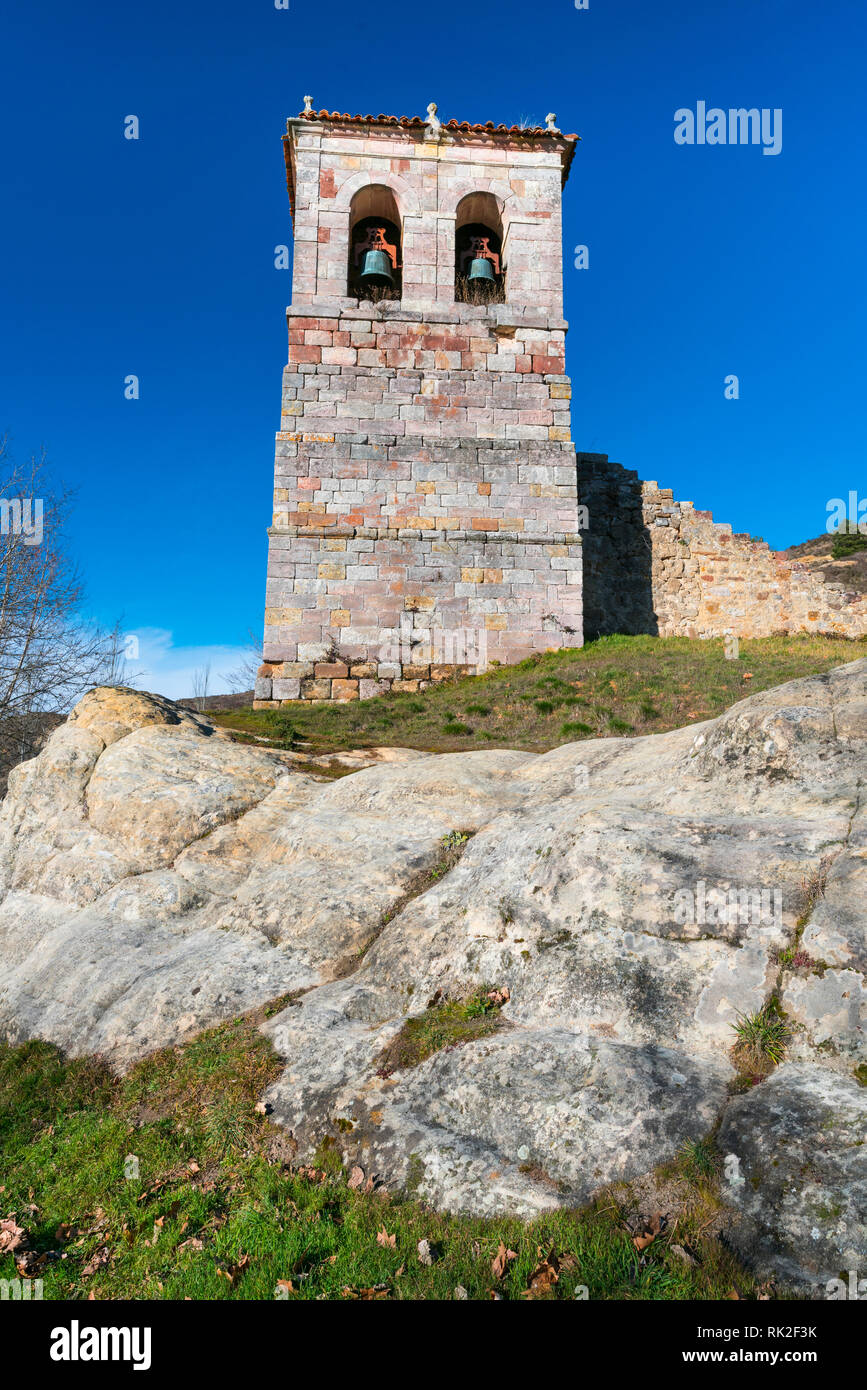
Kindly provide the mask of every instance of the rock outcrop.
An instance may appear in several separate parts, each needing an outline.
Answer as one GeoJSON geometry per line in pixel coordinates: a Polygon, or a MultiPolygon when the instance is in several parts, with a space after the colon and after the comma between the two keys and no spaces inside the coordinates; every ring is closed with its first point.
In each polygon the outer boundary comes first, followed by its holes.
{"type": "Polygon", "coordinates": [[[540,756],[514,751],[393,755],[336,780],[323,780],[314,765],[232,742],[203,717],[136,691],[97,690],[86,697],[37,758],[15,770],[0,815],[0,1028],[10,1042],[43,1035],[75,1054],[100,1051],[118,1066],[286,992],[297,996],[266,1025],[287,1068],[266,1099],[306,1153],[327,1133],[339,1139],[347,1161],[454,1211],[531,1213],[584,1201],[606,1184],[639,1176],[718,1126],[737,1220],[728,1238],[755,1264],[810,1292],[867,1257],[867,1088],[858,1083],[867,1059],[867,839],[863,787],[867,716],[867,660],[748,698],[716,720],[661,735],[584,741],[540,756]],[[430,1001],[484,988],[508,992],[499,1030],[395,1072],[381,1058],[408,1019],[424,1015],[430,1001]],[[753,1014],[776,994],[793,1028],[787,1058],[768,1079],[739,1094],[731,1051],[737,1014],[753,1014]],[[468,836],[459,863],[438,873],[452,831],[468,836]]]}

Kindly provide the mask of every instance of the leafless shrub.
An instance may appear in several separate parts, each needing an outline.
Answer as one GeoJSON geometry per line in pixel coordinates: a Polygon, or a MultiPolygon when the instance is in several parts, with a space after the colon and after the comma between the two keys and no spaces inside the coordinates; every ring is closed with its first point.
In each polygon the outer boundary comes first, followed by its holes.
{"type": "Polygon", "coordinates": [[[4,771],[36,752],[46,732],[90,686],[100,682],[106,670],[117,671],[117,631],[110,635],[81,618],[83,591],[79,575],[65,547],[63,530],[71,502],[71,494],[54,486],[44,452],[21,465],[12,459],[7,437],[0,437],[0,768],[4,771]],[[37,514],[39,523],[27,525],[37,514]]]}
{"type": "Polygon", "coordinates": [[[806,916],[812,911],[819,899],[824,896],[830,864],[830,860],[822,859],[818,864],[811,867],[802,880],[798,893],[799,916],[806,916]]]}
{"type": "Polygon", "coordinates": [[[248,630],[248,640],[244,650],[244,655],[239,665],[231,670],[221,673],[221,678],[226,684],[230,692],[237,694],[244,693],[254,689],[259,669],[263,659],[262,644],[252,631],[248,630]]]}
{"type": "Polygon", "coordinates": [[[206,699],[209,693],[211,670],[210,662],[206,662],[203,666],[196,669],[193,676],[193,698],[197,712],[203,712],[206,706],[206,699]]]}

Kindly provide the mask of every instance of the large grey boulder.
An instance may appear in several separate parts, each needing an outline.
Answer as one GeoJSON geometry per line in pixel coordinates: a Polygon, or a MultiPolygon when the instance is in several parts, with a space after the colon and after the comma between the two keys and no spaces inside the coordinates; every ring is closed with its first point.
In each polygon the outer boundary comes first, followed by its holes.
{"type": "Polygon", "coordinates": [[[647,738],[582,741],[540,756],[507,751],[350,757],[351,775],[325,781],[315,763],[233,743],[204,718],[136,691],[98,690],[86,697],[38,757],[13,772],[0,818],[0,1028],[9,1041],[45,1035],[75,1054],[99,1051],[120,1069],[148,1052],[286,992],[301,994],[266,1025],[287,1066],[267,1099],[307,1154],[328,1134],[340,1142],[346,1160],[451,1210],[524,1213],[582,1202],[607,1183],[643,1174],[716,1126],[750,1175],[731,1195],[746,1256],[813,1294],[863,1248],[864,1144],[848,1137],[862,1127],[867,942],[863,776],[867,725],[867,660],[750,697],[714,721],[647,738]],[[483,987],[508,992],[499,1030],[398,1071],[383,1067],[383,1055],[407,1020],[425,1015],[430,999],[460,996],[483,987]],[[732,1024],[777,992],[794,1029],[787,1063],[745,1095],[733,1095],[732,1024]],[[837,1218],[819,1222],[811,1205],[795,1201],[773,1146],[808,1150],[814,1136],[824,1201],[837,1218]],[[445,874],[433,874],[452,831],[470,835],[460,861],[445,874]],[[786,966],[777,957],[797,943],[803,954],[786,966]],[[804,896],[804,880],[825,888],[804,896]]]}
{"type": "Polygon", "coordinates": [[[737,1249],[761,1275],[781,1275],[798,1286],[809,1285],[820,1297],[830,1279],[864,1278],[867,1243],[867,1164],[863,1153],[867,1136],[867,1088],[815,1064],[787,1063],[750,1093],[733,1099],[725,1111],[718,1139],[729,1159],[728,1169],[737,1179],[728,1183],[729,1194],[744,1216],[729,1236],[737,1249]]]}

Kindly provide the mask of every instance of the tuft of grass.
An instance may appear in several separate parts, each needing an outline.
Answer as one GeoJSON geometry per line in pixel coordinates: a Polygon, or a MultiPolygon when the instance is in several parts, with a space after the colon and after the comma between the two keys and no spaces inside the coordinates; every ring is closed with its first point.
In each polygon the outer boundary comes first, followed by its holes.
{"type": "Polygon", "coordinates": [[[712,1142],[707,1139],[700,1140],[686,1140],[680,1147],[677,1157],[677,1168],[686,1180],[696,1185],[711,1184],[718,1180],[720,1165],[719,1156],[712,1142]]]}
{"type": "Polygon", "coordinates": [[[416,1066],[436,1052],[487,1036],[504,1026],[499,1010],[507,997],[495,990],[475,992],[461,998],[440,1000],[435,996],[424,1013],[406,1020],[398,1033],[378,1058],[378,1075],[388,1077],[394,1072],[416,1066]]]}
{"type": "Polygon", "coordinates": [[[299,735],[295,726],[295,722],[290,712],[282,710],[273,712],[272,737],[283,749],[292,750],[299,741],[299,735]]]}
{"type": "Polygon", "coordinates": [[[781,1015],[774,1001],[769,1001],[761,1010],[749,1015],[738,1014],[736,1021],[733,1025],[737,1040],[731,1052],[740,1072],[760,1077],[767,1074],[784,1059],[790,1034],[785,1018],[781,1015]]]}

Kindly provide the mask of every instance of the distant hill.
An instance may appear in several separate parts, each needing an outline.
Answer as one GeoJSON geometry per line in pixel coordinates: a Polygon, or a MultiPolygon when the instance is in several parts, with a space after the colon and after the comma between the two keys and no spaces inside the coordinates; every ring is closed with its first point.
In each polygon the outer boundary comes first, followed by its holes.
{"type": "Polygon", "coordinates": [[[859,594],[867,593],[867,544],[862,548],[854,551],[846,558],[834,559],[832,553],[836,536],[826,533],[778,552],[786,559],[804,562],[813,570],[821,574],[825,582],[841,586],[859,594]]]}
{"type": "Polygon", "coordinates": [[[253,701],[254,693],[252,689],[244,692],[215,694],[197,698],[191,697],[182,698],[176,702],[182,707],[203,712],[225,710],[233,710],[251,706],[253,701]]]}

